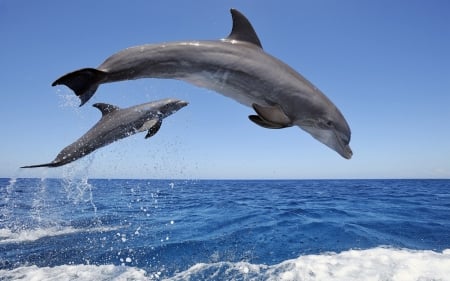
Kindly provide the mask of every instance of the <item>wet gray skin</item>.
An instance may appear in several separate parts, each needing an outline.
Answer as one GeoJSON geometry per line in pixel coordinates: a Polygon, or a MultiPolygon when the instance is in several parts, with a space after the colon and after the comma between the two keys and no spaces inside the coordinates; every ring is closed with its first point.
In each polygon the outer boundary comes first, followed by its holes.
{"type": "Polygon", "coordinates": [[[248,19],[236,10],[232,8],[233,27],[229,36],[221,40],[207,41],[190,41],[143,45],[127,48],[109,57],[97,68],[85,68],[67,74],[56,80],[52,85],[65,85],[71,88],[81,100],[81,105],[88,101],[100,84],[119,81],[143,78],[161,78],[182,80],[195,85],[213,90],[254,109],[257,115],[249,115],[250,120],[265,128],[278,129],[297,125],[316,139],[334,150],[348,160],[353,155],[349,145],[351,134],[350,128],[340,110],[315,86],[286,64],[263,51],[260,41],[248,19]]]}
{"type": "Polygon", "coordinates": [[[146,139],[156,134],[160,128],[163,119],[174,113],[189,103],[175,99],[165,99],[157,101],[151,102],[123,109],[121,109],[113,105],[102,103],[97,103],[92,105],[102,111],[102,117],[92,128],[76,141],[63,149],[52,162],[44,164],[25,166],[21,168],[51,167],[56,167],[64,165],[79,159],[100,148],[116,141],[135,134],[139,132],[147,131],[146,139]]]}

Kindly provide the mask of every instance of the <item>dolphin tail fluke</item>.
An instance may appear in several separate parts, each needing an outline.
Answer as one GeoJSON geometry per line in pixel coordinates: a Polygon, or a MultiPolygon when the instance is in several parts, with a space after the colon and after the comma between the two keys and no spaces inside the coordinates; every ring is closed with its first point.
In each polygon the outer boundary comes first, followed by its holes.
{"type": "Polygon", "coordinates": [[[23,166],[20,168],[31,168],[46,167],[55,167],[59,166],[59,165],[53,162],[50,163],[42,164],[35,165],[23,166]]]}
{"type": "Polygon", "coordinates": [[[52,86],[61,85],[65,85],[74,91],[76,95],[80,98],[81,102],[80,107],[84,104],[93,96],[97,89],[99,85],[106,77],[108,73],[92,68],[85,68],[67,74],[61,77],[51,84],[52,86]]]}

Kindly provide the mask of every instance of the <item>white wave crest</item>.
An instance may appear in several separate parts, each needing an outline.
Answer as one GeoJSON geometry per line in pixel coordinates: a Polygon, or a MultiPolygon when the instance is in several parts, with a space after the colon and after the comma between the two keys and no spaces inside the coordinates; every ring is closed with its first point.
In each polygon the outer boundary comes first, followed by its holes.
{"type": "Polygon", "coordinates": [[[150,280],[145,275],[145,271],[137,268],[109,265],[96,266],[92,265],[61,265],[63,266],[49,267],[44,267],[30,266],[22,267],[11,270],[0,270],[0,280],[22,280],[26,281],[37,280],[55,281],[70,280],[87,281],[96,280],[100,281],[105,280],[123,281],[128,280],[150,280]]]}
{"type": "Polygon", "coordinates": [[[82,229],[84,228],[62,227],[56,226],[54,227],[43,228],[29,229],[25,229],[17,231],[12,230],[7,228],[0,229],[0,244],[12,243],[31,242],[46,237],[50,237],[70,234],[83,233],[87,233],[102,232],[113,231],[118,229],[121,227],[98,227],[90,228],[82,229]]]}
{"type": "Polygon", "coordinates": [[[49,267],[25,266],[10,270],[0,270],[0,280],[73,280],[81,281],[88,280],[145,280],[149,281],[160,280],[229,280],[302,281],[336,280],[393,281],[443,281],[450,280],[450,248],[441,253],[432,251],[420,251],[405,249],[397,249],[378,247],[373,249],[363,250],[351,250],[338,253],[327,253],[315,255],[306,255],[271,266],[265,265],[252,264],[245,262],[235,262],[199,263],[186,270],[166,279],[162,278],[161,272],[149,273],[142,269],[134,267],[107,265],[65,265],[49,267]]]}
{"type": "Polygon", "coordinates": [[[404,281],[450,280],[450,249],[446,250],[441,253],[430,251],[417,251],[405,249],[397,249],[378,247],[373,249],[363,250],[351,250],[338,253],[328,253],[317,255],[307,255],[271,266],[263,265],[256,265],[244,262],[233,263],[223,262],[208,264],[196,264],[189,269],[176,275],[168,280],[251,280],[282,281],[317,281],[321,280],[332,281],[350,280],[381,281],[404,281]]]}

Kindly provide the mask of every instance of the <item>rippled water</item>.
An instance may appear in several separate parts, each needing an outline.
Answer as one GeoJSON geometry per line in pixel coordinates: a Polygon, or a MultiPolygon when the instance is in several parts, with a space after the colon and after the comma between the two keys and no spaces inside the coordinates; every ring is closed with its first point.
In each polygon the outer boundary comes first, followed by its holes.
{"type": "Polygon", "coordinates": [[[192,181],[136,180],[37,179],[0,179],[0,279],[13,280],[21,276],[27,279],[37,276],[47,279],[55,278],[77,280],[158,280],[162,279],[185,280],[420,280],[450,280],[450,180],[380,180],[222,181],[210,180],[192,181]]]}

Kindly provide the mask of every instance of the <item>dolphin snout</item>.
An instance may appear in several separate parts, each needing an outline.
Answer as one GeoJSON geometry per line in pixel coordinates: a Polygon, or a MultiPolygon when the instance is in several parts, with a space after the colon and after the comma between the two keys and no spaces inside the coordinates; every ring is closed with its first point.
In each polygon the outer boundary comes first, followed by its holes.
{"type": "Polygon", "coordinates": [[[181,108],[188,105],[189,103],[185,101],[181,100],[180,100],[175,103],[181,108]]]}
{"type": "Polygon", "coordinates": [[[181,100],[176,100],[172,103],[171,108],[172,106],[172,113],[173,113],[188,105],[188,102],[181,100]]]}
{"type": "Polygon", "coordinates": [[[345,159],[351,159],[351,158],[353,155],[353,153],[349,145],[345,145],[343,148],[343,150],[341,154],[345,159]]]}
{"type": "Polygon", "coordinates": [[[172,114],[176,112],[182,108],[188,105],[188,102],[182,100],[174,99],[167,99],[162,102],[165,103],[161,106],[159,110],[165,117],[172,114]]]}

